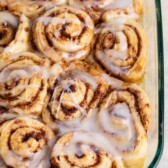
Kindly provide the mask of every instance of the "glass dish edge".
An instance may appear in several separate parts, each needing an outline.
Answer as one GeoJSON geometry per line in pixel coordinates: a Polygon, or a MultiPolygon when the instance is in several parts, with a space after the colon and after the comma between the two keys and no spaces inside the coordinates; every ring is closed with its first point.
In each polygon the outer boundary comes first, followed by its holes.
{"type": "Polygon", "coordinates": [[[156,23],[157,29],[157,41],[158,59],[158,77],[159,81],[158,85],[159,85],[158,91],[159,99],[159,113],[158,124],[159,122],[158,129],[158,145],[156,153],[154,158],[153,159],[153,160],[148,167],[149,168],[156,168],[159,163],[160,160],[163,152],[164,146],[164,55],[163,38],[163,34],[162,21],[161,0],[155,0],[156,8],[156,13],[157,25],[156,23]]]}

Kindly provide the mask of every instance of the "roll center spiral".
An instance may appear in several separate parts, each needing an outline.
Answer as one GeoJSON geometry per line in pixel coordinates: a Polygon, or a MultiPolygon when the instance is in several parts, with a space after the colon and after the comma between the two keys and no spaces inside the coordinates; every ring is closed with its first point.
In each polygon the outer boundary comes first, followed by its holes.
{"type": "Polygon", "coordinates": [[[33,151],[34,152],[38,152],[45,144],[45,140],[43,138],[44,134],[43,136],[42,132],[35,130],[31,128],[28,128],[24,127],[26,128],[21,128],[16,130],[11,136],[10,140],[10,144],[11,148],[17,155],[26,157],[30,157],[33,151]]]}

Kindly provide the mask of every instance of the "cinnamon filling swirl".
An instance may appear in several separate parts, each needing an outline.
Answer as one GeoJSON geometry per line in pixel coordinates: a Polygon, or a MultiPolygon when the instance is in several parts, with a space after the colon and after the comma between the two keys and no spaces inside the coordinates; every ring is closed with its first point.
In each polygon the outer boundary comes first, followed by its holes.
{"type": "Polygon", "coordinates": [[[27,114],[35,116],[40,116],[44,102],[44,98],[46,97],[48,84],[47,83],[47,77],[45,76],[45,72],[48,71],[49,63],[47,60],[43,59],[32,53],[26,52],[25,53],[21,53],[13,56],[7,57],[6,60],[1,60],[0,73],[0,99],[1,103],[0,104],[1,108],[0,113],[2,114],[1,119],[4,117],[2,116],[7,117],[6,113],[9,114],[27,114]]]}
{"type": "Polygon", "coordinates": [[[102,70],[98,68],[100,67],[95,66],[91,67],[92,66],[83,62],[80,62],[76,61],[78,62],[73,62],[65,73],[61,74],[55,82],[51,90],[51,93],[48,98],[47,105],[47,106],[43,113],[43,119],[46,123],[50,123],[51,126],[54,120],[55,122],[62,121],[65,123],[65,124],[75,119],[82,119],[86,117],[90,110],[91,109],[96,107],[103,98],[107,92],[108,86],[105,81],[101,78],[102,70]]]}
{"type": "Polygon", "coordinates": [[[68,7],[56,7],[48,11],[35,21],[33,28],[33,36],[34,42],[36,46],[39,50],[40,51],[50,59],[55,62],[57,62],[64,59],[64,60],[68,61],[80,59],[84,59],[86,57],[90,50],[90,46],[93,38],[93,32],[94,26],[92,21],[90,17],[84,12],[80,10],[74,8],[68,7]]]}
{"type": "Polygon", "coordinates": [[[0,153],[7,167],[17,168],[18,167],[28,168],[29,167],[35,168],[38,166],[47,167],[50,166],[46,164],[47,157],[47,153],[51,150],[50,147],[51,149],[54,141],[55,143],[54,133],[48,128],[43,124],[38,121],[25,117],[21,117],[23,118],[17,118],[8,122],[4,123],[1,129],[0,144],[0,153]]]}
{"type": "Polygon", "coordinates": [[[97,34],[97,39],[95,49],[95,56],[98,61],[107,71],[113,75],[118,77],[126,81],[136,81],[142,78],[142,77],[144,73],[144,69],[146,64],[147,54],[147,39],[144,31],[142,27],[137,23],[133,21],[129,21],[124,19],[117,20],[111,23],[108,22],[98,26],[96,34],[97,34]]]}

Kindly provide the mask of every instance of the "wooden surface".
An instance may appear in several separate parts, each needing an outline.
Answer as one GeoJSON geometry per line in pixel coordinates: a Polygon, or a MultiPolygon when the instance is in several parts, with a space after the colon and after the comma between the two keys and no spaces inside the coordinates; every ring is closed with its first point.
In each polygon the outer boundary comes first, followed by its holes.
{"type": "Polygon", "coordinates": [[[168,168],[168,0],[161,0],[162,6],[162,11],[163,27],[164,43],[164,49],[165,65],[165,140],[164,151],[160,162],[158,168],[168,168]]]}

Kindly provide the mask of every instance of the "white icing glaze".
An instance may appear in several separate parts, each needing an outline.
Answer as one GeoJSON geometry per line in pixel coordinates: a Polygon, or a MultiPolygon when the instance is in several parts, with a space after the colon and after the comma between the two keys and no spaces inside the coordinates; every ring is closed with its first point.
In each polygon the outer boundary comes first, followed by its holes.
{"type": "Polygon", "coordinates": [[[103,74],[102,77],[108,84],[116,88],[118,88],[122,86],[123,85],[123,81],[121,81],[108,75],[109,74],[103,74]]]}
{"type": "MultiPolygon", "coordinates": [[[[93,76],[86,72],[79,69],[76,69],[69,73],[68,69],[69,70],[68,68],[67,70],[67,75],[65,72],[65,76],[64,74],[63,79],[62,77],[58,77],[57,81],[58,80],[60,83],[62,79],[63,81],[64,79],[64,75],[65,77],[69,77],[69,76],[76,80],[80,79],[81,80],[85,82],[90,84],[95,91],[97,87],[98,86],[97,81],[98,76],[93,76]]],[[[64,87],[66,87],[65,85],[64,87]]]]}
{"type": "Polygon", "coordinates": [[[106,138],[103,134],[100,134],[96,132],[89,132],[85,133],[79,132],[75,132],[73,135],[72,139],[64,146],[65,145],[59,144],[55,145],[54,149],[54,153],[57,157],[57,155],[63,155],[61,154],[68,155],[73,155],[79,152],[77,151],[79,150],[76,145],[78,142],[82,142],[83,145],[82,145],[85,152],[90,152],[91,149],[89,147],[90,144],[94,144],[98,149],[102,149],[106,152],[110,154],[111,154],[112,158],[120,158],[120,154],[118,152],[114,147],[110,140],[106,138]]]}
{"type": "MultiPolygon", "coordinates": [[[[80,24],[81,23],[80,20],[79,20],[75,18],[68,18],[68,16],[64,18],[54,17],[56,18],[48,16],[43,16],[41,17],[40,17],[36,20],[39,22],[45,23],[43,24],[45,25],[49,25],[47,24],[52,23],[54,25],[60,24],[64,24],[74,22],[72,23],[80,24]]],[[[66,13],[65,14],[66,16],[66,13]]]]}
{"type": "Polygon", "coordinates": [[[102,59],[108,70],[109,70],[116,73],[118,75],[123,73],[126,71],[124,71],[119,67],[113,64],[110,60],[111,60],[109,55],[106,55],[102,50],[98,50],[97,52],[97,56],[101,61],[102,59]]]}
{"type": "Polygon", "coordinates": [[[81,9],[83,9],[83,6],[86,6],[88,8],[93,8],[91,7],[99,8],[103,10],[114,9],[123,9],[128,7],[132,5],[133,5],[133,0],[123,0],[125,1],[121,0],[104,0],[100,1],[90,0],[82,1],[82,2],[78,0],[70,0],[69,2],[71,6],[81,9]]]}
{"type": "Polygon", "coordinates": [[[89,8],[90,10],[97,9],[102,12],[107,11],[107,13],[109,9],[110,13],[106,15],[106,22],[107,20],[109,21],[114,19],[115,18],[119,18],[119,17],[123,18],[138,19],[139,17],[137,13],[135,11],[133,4],[133,0],[108,0],[98,1],[90,0],[82,1],[82,2],[78,0],[69,0],[69,4],[74,7],[77,8],[84,10],[86,9],[84,8],[89,8]],[[126,10],[127,12],[127,14],[126,14],[121,10],[126,10]],[[117,9],[121,11],[118,13],[117,9]]]}
{"type": "Polygon", "coordinates": [[[18,21],[17,17],[16,17],[10,13],[6,11],[2,12],[0,12],[0,21],[3,21],[1,22],[5,21],[6,23],[10,23],[12,26],[16,28],[18,25],[18,21]]]}
{"type": "MultiPolygon", "coordinates": [[[[62,100],[62,99],[64,92],[64,91],[68,91],[72,101],[73,101],[74,107],[79,110],[82,114],[83,115],[87,114],[86,113],[86,112],[78,103],[78,99],[77,101],[76,97],[73,96],[71,92],[70,86],[72,83],[69,84],[65,83],[66,84],[61,87],[64,89],[64,90],[61,95],[60,98],[57,109],[58,112],[61,106],[62,100]]],[[[68,101],[67,103],[69,103],[68,101]]]]}
{"type": "Polygon", "coordinates": [[[109,115],[108,111],[107,111],[103,109],[100,113],[101,113],[100,118],[102,126],[103,124],[104,129],[110,133],[114,133],[118,136],[124,138],[125,142],[121,143],[114,139],[109,138],[107,134],[100,130],[99,126],[97,123],[97,117],[98,109],[92,110],[89,116],[87,117],[86,118],[84,122],[81,122],[81,119],[76,119],[71,121],[65,122],[59,122],[57,126],[60,130],[59,135],[61,135],[72,132],[75,132],[72,139],[68,143],[66,147],[63,147],[63,145],[59,144],[56,145],[54,149],[56,155],[67,154],[73,154],[77,153],[78,149],[75,144],[78,142],[82,142],[84,144],[93,144],[97,147],[110,154],[111,157],[117,159],[115,158],[121,159],[122,155],[121,150],[127,150],[132,149],[135,143],[135,129],[133,125],[133,121],[127,105],[124,103],[117,103],[113,109],[113,114],[115,118],[117,116],[119,121],[121,122],[123,130],[117,129],[116,128],[116,127],[111,124],[109,115]],[[82,130],[82,132],[87,132],[85,133],[81,133],[82,130]],[[76,127],[72,127],[72,125],[74,126],[76,127]]]}
{"type": "Polygon", "coordinates": [[[130,65],[121,67],[114,63],[118,60],[122,61],[126,61],[126,60],[128,56],[128,50],[130,46],[128,46],[127,38],[123,31],[124,29],[124,24],[126,23],[126,19],[124,18],[120,18],[115,20],[111,23],[104,23],[99,26],[96,31],[96,34],[102,34],[106,32],[111,32],[118,42],[114,44],[113,49],[97,49],[96,52],[96,56],[99,60],[103,60],[102,64],[103,63],[106,66],[109,71],[114,72],[115,72],[116,75],[123,74],[124,74],[128,75],[130,65]]]}
{"type": "Polygon", "coordinates": [[[6,164],[9,165],[14,166],[12,167],[17,167],[17,163],[20,162],[21,162],[21,157],[20,159],[17,155],[16,156],[14,152],[13,154],[13,152],[9,150],[9,151],[5,153],[1,153],[2,157],[6,164]],[[4,159],[3,157],[4,155],[5,157],[4,159]]]}
{"type": "Polygon", "coordinates": [[[133,5],[133,0],[123,0],[125,1],[121,0],[114,0],[114,2],[109,5],[105,7],[105,10],[112,9],[123,9],[128,7],[132,5],[133,5]]]}
{"type": "MultiPolygon", "coordinates": [[[[46,79],[58,77],[57,76],[63,71],[63,67],[61,63],[57,63],[53,64],[50,68],[48,65],[49,65],[49,62],[46,58],[46,65],[39,65],[33,64],[35,65],[30,65],[29,58],[28,56],[24,61],[25,64],[17,64],[17,62],[22,55],[21,53],[18,54],[10,55],[9,59],[11,62],[11,64],[5,66],[3,65],[7,63],[2,60],[0,60],[0,65],[5,68],[0,72],[0,82],[5,82],[11,79],[15,80],[16,81],[20,80],[22,78],[28,78],[30,79],[31,77],[36,75],[41,76],[42,79],[46,79]],[[16,65],[15,63],[16,60],[16,65]],[[26,63],[27,60],[27,65],[26,63]]],[[[24,87],[26,86],[21,85],[24,87]]],[[[34,84],[33,87],[35,87],[34,84]]],[[[24,52],[23,55],[24,57],[24,52]]],[[[30,59],[31,61],[31,56],[30,59]]],[[[23,60],[22,61],[23,63],[23,60]]]]}
{"type": "Polygon", "coordinates": [[[9,65],[9,66],[2,70],[0,74],[0,82],[5,82],[11,79],[15,79],[13,80],[17,81],[22,78],[30,78],[35,75],[39,74],[43,77],[41,78],[48,78],[48,69],[46,67],[34,65],[32,66],[23,67],[19,68],[15,67],[16,66],[9,65]]]}
{"type": "MultiPolygon", "coordinates": [[[[27,167],[36,168],[49,168],[51,166],[50,163],[49,159],[49,155],[53,146],[54,146],[56,139],[54,138],[50,140],[49,140],[47,145],[45,146],[40,150],[36,153],[31,153],[28,159],[27,161],[27,159],[23,161],[23,159],[15,154],[14,151],[10,150],[9,149],[6,153],[2,153],[3,158],[5,156],[4,160],[6,164],[11,166],[16,167],[22,162],[22,166],[24,163],[27,167]]],[[[22,152],[24,152],[23,150],[22,152]]]]}
{"type": "Polygon", "coordinates": [[[50,157],[49,159],[51,150],[52,149],[55,143],[56,139],[54,138],[52,139],[48,142],[48,146],[42,147],[44,148],[40,151],[34,154],[34,156],[33,156],[31,161],[28,163],[28,167],[33,168],[49,168],[51,166],[50,163],[50,157]]]}
{"type": "MultiPolygon", "coordinates": [[[[64,75],[66,76],[60,77],[58,79],[58,85],[61,85],[61,87],[63,90],[60,96],[58,104],[56,111],[59,112],[61,107],[62,102],[63,103],[69,104],[70,106],[74,106],[77,110],[81,112],[82,115],[80,119],[79,120],[84,117],[87,113],[85,109],[81,106],[80,105],[78,102],[81,102],[83,100],[83,96],[79,91],[78,95],[79,93],[78,99],[74,96],[71,90],[70,86],[73,85],[74,85],[80,80],[87,83],[91,85],[93,90],[96,90],[98,85],[97,86],[97,81],[96,77],[91,76],[89,73],[79,70],[74,70],[73,72],[66,74],[64,75]],[[64,102],[63,101],[63,96],[65,92],[68,92],[71,99],[71,102],[68,102],[64,100],[64,102]],[[65,81],[64,79],[65,77],[65,81]],[[71,79],[72,77],[72,81],[71,79]]],[[[80,122],[76,120],[74,121],[66,122],[63,124],[68,125],[74,127],[80,122]]],[[[54,97],[52,97],[51,104],[56,103],[53,101],[57,101],[58,100],[54,97]]],[[[54,91],[53,95],[56,95],[57,90],[57,86],[54,91]]],[[[53,122],[53,125],[50,127],[56,127],[56,126],[53,122]]]]}
{"type": "Polygon", "coordinates": [[[120,11],[120,13],[115,12],[115,9],[110,11],[109,12],[108,14],[108,10],[105,18],[105,21],[111,21],[115,19],[121,18],[126,19],[133,19],[137,20],[139,17],[139,16],[135,11],[133,5],[130,5],[130,6],[126,8],[126,10],[128,14],[123,13],[125,12],[120,11]]]}
{"type": "Polygon", "coordinates": [[[96,117],[98,110],[99,109],[94,109],[88,116],[87,118],[86,115],[83,123],[82,119],[83,121],[82,117],[77,119],[69,120],[71,121],[62,122],[58,122],[57,127],[58,127],[60,131],[59,130],[59,135],[63,135],[67,133],[79,131],[83,131],[98,132],[99,130],[99,129],[95,123],[96,123],[96,117]]]}
{"type": "MultiPolygon", "coordinates": [[[[62,64],[57,63],[55,65],[54,63],[48,72],[47,70],[48,76],[48,78],[58,76],[63,70],[62,66],[60,65],[62,64]]],[[[47,75],[46,74],[46,76],[47,76],[47,75]]]]}
{"type": "Polygon", "coordinates": [[[9,113],[5,113],[0,115],[0,120],[3,119],[12,119],[18,117],[18,115],[16,114],[9,114],[11,113],[7,114],[9,113]]]}
{"type": "Polygon", "coordinates": [[[91,76],[89,73],[79,70],[77,70],[73,72],[72,75],[77,78],[80,79],[85,82],[90,84],[95,91],[97,87],[97,81],[96,77],[91,76]]]}
{"type": "Polygon", "coordinates": [[[118,145],[115,141],[115,145],[119,148],[123,150],[127,150],[128,149],[132,146],[134,145],[135,141],[135,131],[133,121],[131,116],[130,111],[127,104],[125,103],[119,103],[115,105],[114,105],[113,109],[104,109],[99,113],[101,114],[100,116],[101,124],[104,130],[111,134],[114,134],[120,137],[124,138],[124,140],[127,140],[126,146],[123,146],[119,143],[118,145]],[[115,125],[112,126],[111,117],[114,118],[115,122],[121,123],[120,124],[120,129],[115,127],[115,125]],[[108,112],[111,111],[110,113],[108,112]]]}

